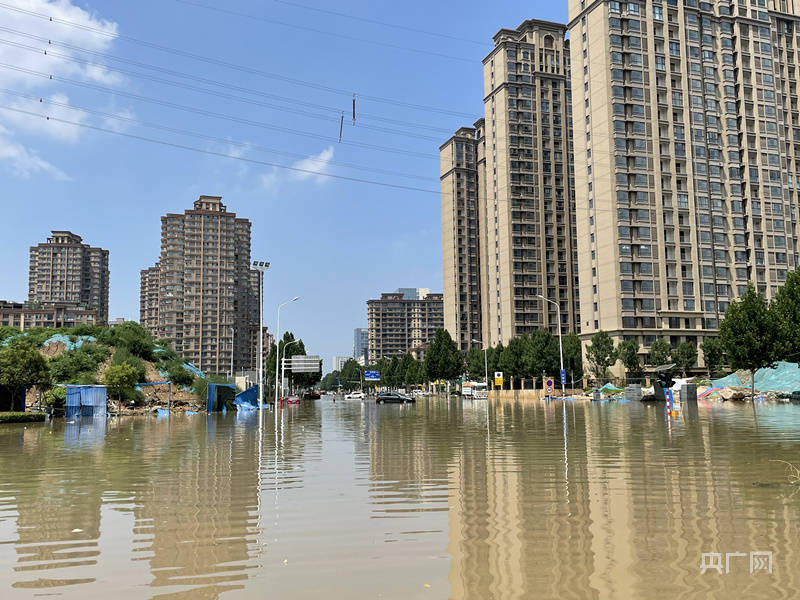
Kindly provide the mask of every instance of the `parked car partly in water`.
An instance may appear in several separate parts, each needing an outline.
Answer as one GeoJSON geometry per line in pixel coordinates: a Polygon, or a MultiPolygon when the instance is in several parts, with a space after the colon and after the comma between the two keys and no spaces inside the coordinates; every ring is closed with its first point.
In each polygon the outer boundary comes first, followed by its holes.
{"type": "Polygon", "coordinates": [[[398,392],[385,392],[378,395],[376,399],[376,404],[394,403],[398,404],[411,403],[415,403],[417,399],[398,392]]]}
{"type": "Polygon", "coordinates": [[[365,394],[361,391],[353,391],[351,392],[346,394],[345,397],[346,400],[360,399],[364,399],[365,398],[365,394]]]}

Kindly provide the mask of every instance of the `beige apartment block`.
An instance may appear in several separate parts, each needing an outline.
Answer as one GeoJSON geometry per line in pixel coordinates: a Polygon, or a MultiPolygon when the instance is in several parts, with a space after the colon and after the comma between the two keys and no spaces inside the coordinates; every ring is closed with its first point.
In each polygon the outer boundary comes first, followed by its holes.
{"type": "Polygon", "coordinates": [[[250,268],[250,221],[228,211],[219,196],[199,196],[192,209],[180,214],[167,214],[161,218],[162,230],[160,260],[155,266],[141,271],[140,302],[140,320],[156,338],[168,340],[179,354],[205,372],[230,373],[232,351],[234,370],[251,369],[256,367],[258,326],[258,273],[250,268]]]}
{"type": "Polygon", "coordinates": [[[719,322],[731,300],[740,295],[751,280],[766,297],[773,297],[789,270],[798,264],[797,221],[800,156],[800,117],[797,88],[800,40],[800,3],[759,0],[711,3],[694,0],[585,2],[569,0],[575,134],[576,186],[582,338],[586,340],[602,328],[616,340],[637,339],[645,348],[662,336],[674,345],[686,340],[697,343],[717,333],[719,322]]]}
{"type": "Polygon", "coordinates": [[[34,302],[20,303],[0,300],[0,325],[15,327],[23,331],[36,327],[55,328],[69,328],[81,325],[98,325],[98,311],[81,306],[72,302],[52,302],[42,303],[34,302]]]}
{"type": "Polygon", "coordinates": [[[562,333],[579,332],[576,233],[573,172],[570,63],[570,53],[565,24],[528,19],[516,29],[501,29],[494,37],[495,47],[483,61],[485,116],[471,128],[462,128],[441,149],[444,288],[447,328],[465,349],[474,335],[472,306],[479,297],[481,339],[490,346],[545,327],[556,334],[561,326],[562,333]],[[472,216],[468,210],[472,201],[477,202],[477,214],[472,216]],[[469,260],[476,245],[478,258],[474,266],[469,260]],[[540,294],[557,303],[559,308],[538,298],[540,294]],[[475,277],[480,282],[477,289],[471,285],[475,277]]]}
{"type": "Polygon", "coordinates": [[[51,303],[70,304],[88,309],[96,309],[96,320],[100,325],[108,322],[109,286],[109,251],[84,244],[81,237],[69,231],[54,230],[44,243],[29,248],[29,286],[28,301],[32,303],[53,304],[51,303]]]}
{"type": "Polygon", "coordinates": [[[413,295],[399,291],[381,294],[381,299],[367,300],[368,326],[368,358],[373,363],[383,358],[389,359],[410,352],[417,358],[421,359],[427,346],[433,338],[436,330],[444,327],[443,300],[442,294],[431,293],[413,295]]]}

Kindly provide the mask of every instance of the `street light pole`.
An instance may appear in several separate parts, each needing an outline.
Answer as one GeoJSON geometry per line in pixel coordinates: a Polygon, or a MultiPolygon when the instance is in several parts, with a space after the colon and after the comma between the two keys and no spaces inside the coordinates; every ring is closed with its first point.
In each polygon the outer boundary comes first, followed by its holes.
{"type": "MultiPolygon", "coordinates": [[[[564,369],[563,354],[562,337],[560,317],[560,307],[558,303],[554,301],[547,298],[540,294],[536,295],[545,301],[550,303],[556,306],[557,310],[558,330],[559,343],[560,361],[560,366],[561,372],[559,375],[561,379],[561,373],[565,373],[564,369]]],[[[565,390],[565,385],[562,378],[562,397],[566,397],[565,390]]]]}
{"type": "Polygon", "coordinates": [[[285,373],[285,354],[286,348],[292,344],[300,342],[302,340],[298,339],[284,345],[282,350],[281,363],[281,398],[284,394],[283,388],[283,384],[285,373]]]}
{"type": "Polygon", "coordinates": [[[231,335],[232,339],[231,340],[231,368],[230,366],[231,374],[231,378],[235,386],[234,362],[235,337],[235,330],[233,326],[230,327],[231,335]]]}
{"type": "Polygon", "coordinates": [[[258,393],[259,411],[263,411],[263,380],[264,376],[263,369],[263,289],[264,275],[271,263],[264,261],[253,261],[253,267],[259,271],[259,313],[258,336],[259,340],[258,367],[258,393]]]}
{"type": "Polygon", "coordinates": [[[278,345],[276,348],[276,359],[275,382],[275,402],[274,409],[276,412],[276,425],[277,423],[278,395],[278,390],[279,364],[280,354],[278,351],[280,347],[280,311],[283,306],[298,300],[298,296],[295,297],[280,304],[277,310],[277,317],[276,342],[278,345]]]}

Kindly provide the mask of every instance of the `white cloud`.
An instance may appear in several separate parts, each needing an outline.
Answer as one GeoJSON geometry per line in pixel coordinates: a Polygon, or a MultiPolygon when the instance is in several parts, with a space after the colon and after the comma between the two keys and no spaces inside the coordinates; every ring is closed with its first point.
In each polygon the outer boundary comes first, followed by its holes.
{"type": "MultiPolygon", "coordinates": [[[[59,42],[98,52],[107,52],[117,34],[117,24],[99,17],[74,4],[74,0],[5,0],[4,3],[32,13],[52,17],[53,21],[0,7],[3,26],[27,34],[53,40],[52,46],[41,40],[5,31],[1,37],[10,41],[33,49],[0,43],[1,62],[12,65],[21,70],[13,70],[0,66],[0,87],[38,96],[59,103],[57,105],[0,93],[2,104],[23,110],[82,123],[90,121],[87,114],[69,108],[69,97],[64,92],[69,86],[50,79],[50,75],[110,85],[119,85],[124,81],[118,74],[110,72],[91,55],[60,46],[59,42]],[[72,22],[78,27],[59,24],[59,20],[72,22]],[[79,59],[86,62],[70,62],[66,57],[79,59]],[[24,71],[46,74],[43,78],[24,71]],[[98,30],[107,35],[98,34],[98,30]]],[[[63,142],[75,143],[87,132],[79,127],[20,113],[0,110],[0,127],[4,126],[3,150],[0,154],[0,160],[10,162],[14,171],[23,176],[34,172],[45,173],[57,178],[65,177],[64,173],[45,160],[34,150],[27,148],[21,141],[9,141],[16,132],[25,132],[63,142]]]]}
{"type": "Polygon", "coordinates": [[[36,152],[28,149],[19,143],[11,139],[11,133],[0,125],[0,163],[5,163],[16,176],[26,179],[32,175],[43,174],[58,180],[68,180],[69,178],[65,173],[50,163],[38,156],[36,152]]]}
{"type": "Polygon", "coordinates": [[[133,124],[125,119],[135,119],[136,117],[134,112],[127,108],[115,110],[113,108],[105,112],[110,112],[112,116],[104,117],[102,122],[102,126],[113,131],[120,133],[128,131],[133,124]]]}
{"type": "MultiPolygon", "coordinates": [[[[293,168],[314,171],[318,173],[327,173],[331,162],[334,156],[334,150],[333,146],[329,146],[318,154],[307,157],[298,161],[292,165],[293,168]]],[[[292,178],[300,180],[307,180],[311,179],[317,183],[322,183],[328,180],[328,178],[317,174],[292,171],[292,178]]]]}

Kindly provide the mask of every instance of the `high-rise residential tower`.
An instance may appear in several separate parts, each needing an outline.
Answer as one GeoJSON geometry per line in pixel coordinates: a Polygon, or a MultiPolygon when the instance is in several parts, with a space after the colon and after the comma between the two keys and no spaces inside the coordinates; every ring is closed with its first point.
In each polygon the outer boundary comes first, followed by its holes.
{"type": "Polygon", "coordinates": [[[601,328],[618,340],[637,339],[645,348],[660,336],[674,344],[684,341],[698,342],[715,332],[727,306],[751,281],[770,298],[785,279],[787,270],[798,264],[797,220],[800,161],[800,117],[797,86],[800,62],[800,3],[796,1],[748,0],[709,3],[695,0],[600,1],[569,0],[572,63],[582,338],[587,339],[601,328]]]}
{"type": "Polygon", "coordinates": [[[530,19],[515,29],[501,29],[494,37],[495,47],[484,60],[484,117],[471,128],[462,128],[441,149],[444,290],[447,328],[463,349],[469,348],[474,337],[491,346],[544,327],[557,334],[559,309],[562,333],[579,330],[573,170],[570,65],[570,54],[565,25],[530,19]],[[540,294],[557,303],[558,307],[539,298],[540,294]],[[476,303],[480,304],[480,316],[473,310],[476,303]],[[478,320],[480,336],[475,333],[478,320]]]}
{"type": "Polygon", "coordinates": [[[45,242],[29,248],[29,302],[46,304],[55,303],[65,303],[97,310],[97,322],[102,325],[108,322],[109,287],[109,251],[82,243],[82,237],[69,231],[53,231],[45,242]]]}
{"type": "Polygon", "coordinates": [[[443,294],[431,293],[407,294],[401,289],[393,293],[382,293],[380,299],[367,300],[368,324],[368,357],[370,362],[375,362],[383,358],[391,358],[409,352],[418,359],[424,356],[425,349],[432,339],[436,330],[444,327],[443,306],[443,294]]]}
{"type": "Polygon", "coordinates": [[[142,323],[158,338],[168,339],[179,354],[204,371],[215,373],[229,373],[233,351],[233,370],[252,369],[256,363],[258,326],[258,274],[250,268],[250,221],[229,212],[218,196],[199,196],[192,209],[180,214],[167,214],[161,218],[162,230],[160,259],[156,265],[141,272],[140,308],[142,323]]]}
{"type": "Polygon", "coordinates": [[[354,331],[354,341],[353,358],[357,361],[361,361],[362,364],[366,364],[368,357],[369,334],[367,328],[356,328],[354,331]]]}

